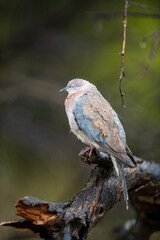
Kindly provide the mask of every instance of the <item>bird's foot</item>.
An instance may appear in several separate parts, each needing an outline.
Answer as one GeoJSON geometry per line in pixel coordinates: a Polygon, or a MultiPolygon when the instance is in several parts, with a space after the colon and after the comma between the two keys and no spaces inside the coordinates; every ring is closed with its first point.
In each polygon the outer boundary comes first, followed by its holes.
{"type": "Polygon", "coordinates": [[[85,147],[84,150],[83,148],[79,154],[79,156],[83,156],[85,153],[89,151],[89,152],[88,156],[91,157],[92,153],[95,148],[94,146],[89,146],[91,147],[85,147]]]}

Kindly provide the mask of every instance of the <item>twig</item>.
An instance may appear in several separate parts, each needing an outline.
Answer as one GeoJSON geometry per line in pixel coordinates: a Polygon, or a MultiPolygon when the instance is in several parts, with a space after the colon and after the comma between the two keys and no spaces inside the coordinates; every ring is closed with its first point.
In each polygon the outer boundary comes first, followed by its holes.
{"type": "MultiPolygon", "coordinates": [[[[128,1],[128,4],[131,5],[137,6],[143,8],[148,9],[153,11],[157,11],[160,12],[160,9],[151,7],[143,4],[137,3],[132,1],[128,1]]],[[[125,1],[126,0],[124,0],[124,1],[125,1]]]]}
{"type": "Polygon", "coordinates": [[[124,63],[125,48],[126,42],[126,35],[127,19],[127,14],[128,2],[129,1],[125,0],[124,10],[124,14],[123,29],[123,41],[121,55],[122,56],[121,61],[121,67],[119,79],[119,87],[122,103],[122,107],[125,108],[124,98],[124,94],[122,90],[122,82],[123,76],[125,79],[124,63]]]}
{"type": "Polygon", "coordinates": [[[149,34],[144,37],[141,42],[145,42],[149,39],[156,36],[156,35],[160,35],[160,29],[155,32],[149,34]]]}
{"type": "Polygon", "coordinates": [[[142,80],[144,79],[149,68],[152,60],[156,55],[156,52],[157,48],[160,35],[160,30],[156,31],[158,32],[149,35],[144,38],[143,39],[142,41],[144,42],[150,38],[154,36],[154,38],[152,46],[149,57],[147,62],[143,73],[141,78],[142,80]]]}
{"type": "MultiPolygon", "coordinates": [[[[115,17],[119,17],[124,15],[124,12],[120,11],[107,11],[109,12],[93,13],[95,12],[91,13],[87,13],[84,15],[88,18],[93,19],[105,19],[115,17]]],[[[135,17],[156,18],[160,18],[160,14],[151,13],[147,13],[134,11],[127,11],[127,16],[135,17]]]]}

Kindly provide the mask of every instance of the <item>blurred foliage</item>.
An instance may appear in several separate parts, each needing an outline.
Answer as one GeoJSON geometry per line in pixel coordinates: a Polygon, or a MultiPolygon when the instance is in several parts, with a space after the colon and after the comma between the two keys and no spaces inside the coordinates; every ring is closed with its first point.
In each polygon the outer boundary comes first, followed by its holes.
{"type": "MultiPolygon", "coordinates": [[[[159,81],[159,45],[157,51],[157,55],[153,60],[144,80],[140,80],[151,49],[153,38],[149,39],[146,44],[142,44],[143,37],[158,30],[160,19],[128,17],[125,65],[126,79],[122,81],[125,94],[126,109],[121,109],[121,101],[118,88],[118,79],[120,71],[121,57],[117,54],[121,51],[123,27],[123,17],[118,17],[103,19],[89,19],[85,13],[93,13],[119,11],[123,11],[123,1],[114,0],[110,1],[96,1],[64,0],[56,1],[16,0],[12,1],[0,0],[0,76],[0,190],[1,194],[0,203],[0,221],[15,219],[15,210],[13,206],[17,199],[26,195],[31,195],[47,201],[65,201],[71,198],[82,188],[90,173],[90,168],[79,161],[77,156],[83,145],[69,132],[69,128],[63,105],[65,95],[58,95],[58,90],[67,84],[70,79],[77,77],[86,79],[95,84],[118,113],[127,133],[128,144],[136,156],[159,162],[160,150],[159,146],[160,134],[160,115],[159,106],[160,100],[159,81]]],[[[113,229],[127,219],[135,217],[131,209],[127,212],[122,200],[89,235],[89,239],[114,239],[113,229]]],[[[12,229],[1,228],[0,239],[6,240],[21,239],[40,239],[30,233],[16,232],[12,229]]],[[[140,3],[151,5],[156,8],[160,8],[159,0],[150,1],[144,0],[140,3]]],[[[129,6],[130,11],[150,12],[148,10],[133,6],[129,6]]],[[[152,235],[152,240],[159,239],[159,233],[152,235]]]]}

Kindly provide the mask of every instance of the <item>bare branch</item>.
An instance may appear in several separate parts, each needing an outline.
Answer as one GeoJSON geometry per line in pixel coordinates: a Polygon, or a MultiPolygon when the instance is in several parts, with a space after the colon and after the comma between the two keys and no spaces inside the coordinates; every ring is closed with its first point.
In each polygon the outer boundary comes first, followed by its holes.
{"type": "MultiPolygon", "coordinates": [[[[128,4],[131,5],[137,6],[143,8],[148,9],[153,11],[157,11],[160,12],[160,9],[151,7],[143,4],[137,3],[132,1],[128,1],[128,4]]],[[[124,0],[124,1],[125,1],[126,0],[124,0]]]]}
{"type": "Polygon", "coordinates": [[[149,35],[144,38],[143,38],[142,42],[144,42],[149,39],[149,38],[154,37],[153,43],[152,46],[149,57],[147,62],[143,73],[141,78],[142,80],[144,79],[149,68],[152,60],[156,55],[156,51],[157,49],[158,43],[160,36],[160,30],[159,30],[155,33],[153,33],[149,35]]]}
{"type": "MultiPolygon", "coordinates": [[[[72,199],[66,203],[49,203],[33,197],[25,197],[16,202],[17,214],[26,219],[16,221],[4,222],[0,224],[2,226],[10,226],[21,229],[29,229],[36,233],[39,233],[41,237],[47,240],[62,240],[66,239],[85,240],[89,232],[120,199],[123,191],[119,180],[107,155],[100,153],[98,156],[93,154],[89,160],[87,154],[82,160],[90,164],[97,164],[100,159],[100,165],[97,165],[92,169],[90,178],[83,189],[72,199]]],[[[150,235],[155,231],[160,230],[160,203],[159,199],[160,195],[160,167],[158,164],[147,162],[135,157],[138,164],[137,168],[131,169],[125,168],[125,172],[130,199],[133,206],[137,212],[137,217],[132,228],[125,229],[125,239],[130,239],[131,235],[133,240],[148,240],[150,235]]],[[[120,237],[119,233],[117,239],[124,239],[124,235],[120,237]]]]}
{"type": "MultiPolygon", "coordinates": [[[[111,18],[120,17],[124,15],[124,12],[120,11],[107,11],[109,12],[93,13],[95,12],[91,13],[87,13],[84,15],[88,18],[93,19],[104,19],[111,18]]],[[[127,16],[135,17],[154,18],[160,18],[160,14],[148,13],[133,11],[127,11],[127,16]]]]}
{"type": "Polygon", "coordinates": [[[144,43],[149,39],[155,37],[156,35],[160,35],[160,29],[155,32],[153,32],[145,36],[142,40],[143,44],[144,43]]]}
{"type": "Polygon", "coordinates": [[[126,0],[125,2],[124,9],[124,13],[123,28],[123,41],[121,55],[122,56],[121,61],[121,67],[119,79],[119,87],[122,103],[122,107],[125,108],[124,98],[124,94],[122,90],[122,79],[125,78],[124,63],[125,48],[126,44],[126,35],[127,19],[127,15],[128,1],[126,0]]]}

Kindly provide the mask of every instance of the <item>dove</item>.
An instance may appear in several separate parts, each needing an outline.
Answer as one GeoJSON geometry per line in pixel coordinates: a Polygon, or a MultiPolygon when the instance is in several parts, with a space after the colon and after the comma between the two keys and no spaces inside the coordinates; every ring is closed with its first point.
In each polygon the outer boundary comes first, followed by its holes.
{"type": "Polygon", "coordinates": [[[128,210],[128,194],[126,182],[124,174],[124,167],[132,168],[136,167],[136,162],[131,151],[127,145],[126,140],[126,135],[123,127],[119,119],[117,114],[105,98],[101,94],[98,90],[95,85],[86,80],[75,78],[68,82],[67,86],[58,92],[68,91],[68,95],[65,100],[65,108],[71,130],[77,137],[80,140],[85,144],[89,146],[81,151],[80,155],[84,154],[88,150],[90,157],[94,148],[95,148],[99,151],[109,154],[117,174],[119,178],[121,178],[124,197],[126,203],[126,207],[128,210]]]}

